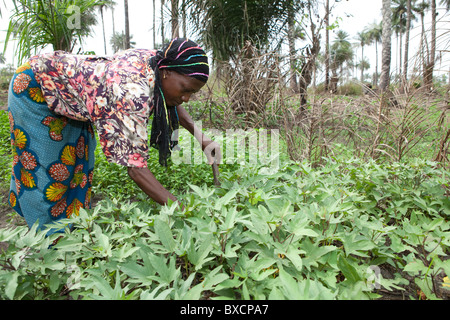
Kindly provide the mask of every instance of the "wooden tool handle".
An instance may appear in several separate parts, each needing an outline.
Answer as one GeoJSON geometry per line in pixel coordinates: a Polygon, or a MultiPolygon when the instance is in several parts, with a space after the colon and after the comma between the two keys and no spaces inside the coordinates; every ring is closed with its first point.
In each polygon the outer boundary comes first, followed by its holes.
{"type": "MultiPolygon", "coordinates": [[[[214,158],[214,163],[212,164],[212,168],[214,181],[214,185],[219,187],[220,186],[221,186],[219,179],[219,172],[218,165],[216,159],[215,160],[214,158]]],[[[215,158],[215,153],[213,149],[212,154],[214,157],[215,158]]]]}

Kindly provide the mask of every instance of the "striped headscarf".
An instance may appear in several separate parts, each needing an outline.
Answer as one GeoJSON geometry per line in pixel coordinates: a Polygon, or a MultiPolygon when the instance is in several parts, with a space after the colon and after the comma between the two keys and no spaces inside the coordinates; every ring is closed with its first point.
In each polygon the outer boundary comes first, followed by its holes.
{"type": "Polygon", "coordinates": [[[170,155],[173,148],[177,145],[178,141],[171,141],[172,133],[179,128],[179,121],[176,107],[167,106],[164,97],[161,84],[160,69],[169,69],[188,76],[193,77],[205,83],[207,82],[209,75],[209,69],[208,60],[204,50],[199,47],[196,43],[187,39],[177,38],[174,39],[160,51],[158,51],[154,57],[150,58],[148,63],[155,73],[155,82],[153,104],[153,118],[150,142],[151,146],[159,150],[159,161],[162,166],[167,166],[167,160],[170,155]]]}

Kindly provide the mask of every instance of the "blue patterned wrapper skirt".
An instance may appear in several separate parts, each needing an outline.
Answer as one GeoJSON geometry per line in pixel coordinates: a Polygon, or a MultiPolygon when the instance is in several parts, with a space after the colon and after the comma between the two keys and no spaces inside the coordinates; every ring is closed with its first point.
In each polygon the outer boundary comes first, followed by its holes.
{"type": "Polygon", "coordinates": [[[9,198],[9,203],[16,212],[24,217],[29,227],[38,224],[38,229],[48,230],[47,234],[64,231],[50,227],[52,223],[63,218],[68,218],[79,214],[80,208],[90,208],[91,190],[96,142],[91,123],[73,120],[56,114],[49,109],[44,99],[40,88],[29,65],[26,64],[18,68],[11,81],[8,100],[8,114],[10,123],[11,141],[13,157],[9,198]]]}

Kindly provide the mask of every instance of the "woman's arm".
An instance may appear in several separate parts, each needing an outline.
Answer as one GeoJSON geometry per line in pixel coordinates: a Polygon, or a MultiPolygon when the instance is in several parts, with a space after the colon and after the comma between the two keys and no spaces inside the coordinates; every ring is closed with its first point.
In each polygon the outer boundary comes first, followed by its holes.
{"type": "MultiPolygon", "coordinates": [[[[204,139],[206,143],[206,136],[204,136],[200,129],[196,127],[194,121],[184,107],[180,106],[177,106],[177,111],[179,119],[180,124],[190,132],[199,141],[202,146],[202,150],[204,149],[203,144],[204,139]]],[[[208,145],[211,141],[212,142],[209,138],[208,145]]]]}
{"type": "MultiPolygon", "coordinates": [[[[176,197],[172,194],[161,184],[147,167],[143,168],[132,167],[128,167],[128,174],[133,181],[138,185],[140,189],[159,204],[164,205],[168,203],[168,199],[174,201],[178,201],[176,197]]],[[[214,161],[214,157],[212,151],[215,151],[216,157],[220,160],[220,148],[218,144],[207,137],[202,133],[200,129],[195,126],[194,122],[187,111],[182,107],[178,105],[177,110],[179,118],[180,124],[185,128],[193,135],[194,135],[201,145],[203,150],[208,158],[211,165],[214,161]]],[[[181,207],[184,206],[180,203],[181,207]]]]}
{"type": "Polygon", "coordinates": [[[171,199],[173,201],[177,201],[177,198],[173,195],[166,189],[162,185],[155,177],[152,173],[147,167],[143,168],[132,167],[128,167],[128,173],[130,177],[139,187],[142,190],[151,198],[161,205],[164,205],[168,203],[168,199],[171,199]]]}
{"type": "Polygon", "coordinates": [[[180,106],[177,106],[177,111],[179,119],[180,124],[190,132],[197,139],[201,146],[208,160],[209,164],[213,164],[215,158],[219,164],[220,163],[221,157],[220,146],[215,142],[203,134],[201,130],[197,127],[195,125],[194,121],[184,107],[180,106]]]}

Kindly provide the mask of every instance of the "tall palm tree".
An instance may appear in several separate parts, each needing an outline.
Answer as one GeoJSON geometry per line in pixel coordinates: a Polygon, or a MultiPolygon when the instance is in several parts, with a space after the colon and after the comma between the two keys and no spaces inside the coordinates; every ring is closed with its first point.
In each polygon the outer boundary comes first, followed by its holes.
{"type": "Polygon", "coordinates": [[[124,0],[125,21],[125,49],[127,49],[131,47],[130,42],[130,38],[129,21],[128,4],[128,0],[124,0]]]}
{"type": "Polygon", "coordinates": [[[403,48],[403,35],[406,31],[407,19],[407,0],[392,0],[392,24],[393,26],[399,42],[398,47],[399,53],[398,57],[399,61],[398,65],[399,75],[403,74],[402,69],[403,64],[402,62],[403,56],[402,52],[403,48]]]}
{"type": "Polygon", "coordinates": [[[403,74],[402,81],[406,87],[407,75],[408,61],[409,41],[409,37],[411,25],[411,18],[412,14],[411,5],[411,0],[407,0],[407,13],[405,37],[405,44],[404,57],[403,74]]]}
{"type": "Polygon", "coordinates": [[[115,11],[114,7],[111,7],[111,11],[112,25],[112,33],[114,34],[116,32],[115,27],[115,11]]]}
{"type": "Polygon", "coordinates": [[[378,23],[375,22],[368,26],[366,31],[368,34],[369,42],[375,44],[376,61],[375,66],[375,75],[374,80],[373,82],[374,86],[378,86],[378,45],[382,40],[382,22],[378,23]]]}
{"type": "Polygon", "coordinates": [[[436,9],[436,0],[431,0],[431,7],[430,5],[431,12],[431,36],[430,51],[426,59],[426,63],[423,77],[424,79],[424,85],[426,89],[431,90],[433,82],[433,73],[435,64],[436,40],[436,18],[437,14],[436,9]]]}
{"type": "Polygon", "coordinates": [[[187,32],[186,19],[187,21],[186,5],[185,0],[182,0],[181,8],[182,16],[183,35],[183,38],[187,38],[187,32]]]}
{"type": "Polygon", "coordinates": [[[416,20],[416,16],[412,13],[416,11],[416,9],[415,4],[416,0],[407,0],[406,26],[405,41],[404,59],[403,72],[403,80],[406,85],[407,78],[409,54],[409,45],[410,31],[412,23],[412,20],[416,20]]]}
{"type": "Polygon", "coordinates": [[[380,89],[382,93],[388,90],[390,82],[390,77],[391,55],[391,29],[392,21],[391,0],[382,0],[382,48],[382,67],[380,81],[380,89]]]}
{"type": "Polygon", "coordinates": [[[360,60],[357,64],[357,65],[362,71],[362,75],[361,82],[363,82],[364,78],[363,73],[364,71],[369,69],[370,68],[370,64],[368,60],[367,59],[364,59],[360,60]]]}
{"type": "Polygon", "coordinates": [[[288,24],[287,22],[288,29],[287,34],[289,50],[290,66],[290,86],[292,90],[297,94],[299,90],[297,82],[296,69],[296,60],[297,62],[295,43],[296,38],[298,38],[296,34],[295,17],[295,12],[292,7],[288,7],[288,24]]]}
{"type": "Polygon", "coordinates": [[[171,16],[172,34],[172,38],[178,38],[179,36],[179,15],[178,0],[171,0],[171,16]]]}
{"type": "MultiPolygon", "coordinates": [[[[298,69],[299,69],[298,62],[299,59],[297,53],[298,52],[295,45],[295,40],[305,40],[306,36],[303,27],[294,20],[295,14],[296,13],[292,12],[292,18],[288,18],[288,27],[287,34],[289,51],[290,69],[290,87],[295,93],[299,93],[300,91],[299,85],[297,77],[298,69]]],[[[301,75],[298,76],[301,77],[301,75]]]]}
{"type": "Polygon", "coordinates": [[[425,29],[425,13],[429,8],[430,4],[424,0],[422,2],[418,4],[416,8],[416,13],[420,14],[421,24],[421,35],[419,49],[420,58],[422,63],[422,74],[425,74],[426,65],[425,60],[426,62],[425,53],[428,55],[429,53],[428,41],[427,41],[425,29]]]}
{"type": "Polygon", "coordinates": [[[343,75],[343,68],[345,63],[352,61],[353,57],[353,53],[352,46],[349,40],[349,34],[343,30],[339,30],[336,34],[336,38],[330,48],[330,66],[334,80],[330,82],[331,91],[335,92],[337,88],[336,87],[337,82],[339,78],[343,75]],[[338,69],[340,70],[340,75],[336,74],[338,69]]]}
{"type": "Polygon", "coordinates": [[[164,17],[164,9],[165,1],[163,0],[161,0],[161,43],[164,44],[165,42],[165,34],[164,17]]]}
{"type": "MultiPolygon", "coordinates": [[[[363,31],[364,32],[358,32],[356,36],[357,41],[358,39],[358,44],[360,45],[361,49],[361,62],[364,61],[364,49],[365,45],[369,44],[369,35],[367,32],[363,31]]],[[[360,64],[361,70],[361,83],[363,82],[364,64],[362,63],[360,64]]]]}
{"type": "MultiPolygon", "coordinates": [[[[120,50],[124,50],[127,49],[126,44],[126,37],[124,31],[120,32],[122,33],[116,32],[111,36],[110,40],[110,44],[112,48],[114,53],[115,53],[120,50]]],[[[129,36],[130,40],[130,43],[129,48],[133,48],[136,43],[132,40],[133,36],[131,35],[129,36]]]]}
{"type": "Polygon", "coordinates": [[[403,49],[402,51],[403,46],[402,41],[403,37],[402,36],[406,28],[406,26],[405,21],[401,20],[396,17],[395,18],[393,17],[391,21],[392,31],[395,33],[396,37],[396,50],[397,50],[395,55],[396,57],[396,67],[398,71],[398,75],[402,73],[402,55],[403,49]]]}
{"type": "MultiPolygon", "coordinates": [[[[300,67],[299,78],[299,94],[301,109],[300,107],[301,112],[305,111],[304,105],[305,106],[307,102],[308,91],[307,89],[311,82],[314,75],[315,77],[316,61],[317,58],[320,54],[320,26],[322,23],[317,21],[314,17],[317,17],[318,8],[317,3],[309,0],[305,8],[305,16],[309,17],[309,37],[311,44],[306,47],[304,53],[306,53],[300,67]],[[316,26],[317,22],[318,23],[321,24],[317,26],[316,26]]],[[[305,27],[303,27],[301,31],[306,31],[305,27]]],[[[304,34],[303,37],[307,37],[304,34]]]]}
{"type": "MultiPolygon", "coordinates": [[[[114,0],[105,0],[100,4],[97,7],[99,11],[101,16],[102,30],[104,42],[104,52],[105,56],[107,54],[106,39],[105,29],[103,11],[105,9],[113,9],[116,4],[114,0]]],[[[114,29],[113,32],[114,34],[114,29]]]]}
{"type": "Polygon", "coordinates": [[[153,26],[152,30],[153,36],[153,48],[156,49],[156,0],[153,0],[153,26]]]}
{"type": "Polygon", "coordinates": [[[325,90],[327,93],[329,89],[330,77],[329,79],[330,63],[329,42],[329,25],[330,9],[329,0],[326,0],[325,9],[325,30],[326,34],[325,55],[325,90]]]}

